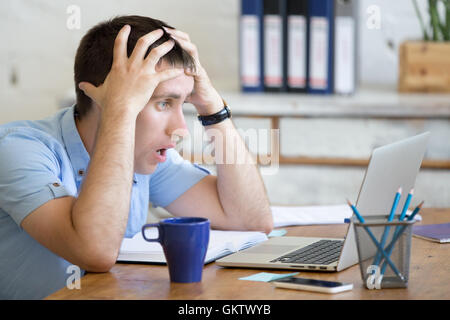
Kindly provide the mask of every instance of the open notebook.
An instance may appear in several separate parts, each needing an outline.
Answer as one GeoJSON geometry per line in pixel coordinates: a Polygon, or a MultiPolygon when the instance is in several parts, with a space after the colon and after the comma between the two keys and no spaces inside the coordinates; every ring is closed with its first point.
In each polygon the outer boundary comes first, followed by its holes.
{"type": "MultiPolygon", "coordinates": [[[[346,205],[308,206],[271,206],[274,223],[274,227],[301,225],[336,224],[340,224],[344,223],[344,219],[352,217],[352,210],[346,205]]],[[[205,263],[209,263],[229,254],[248,248],[258,243],[268,239],[265,233],[257,232],[223,231],[211,230],[209,244],[205,263]]],[[[165,264],[166,262],[162,248],[159,243],[145,241],[140,232],[130,239],[124,239],[122,243],[117,261],[122,262],[127,262],[165,264]]],[[[148,230],[149,237],[157,238],[157,229],[148,230]]],[[[418,213],[415,220],[422,220],[418,213]]]]}
{"type": "MultiPolygon", "coordinates": [[[[250,247],[256,244],[264,241],[268,239],[265,233],[259,232],[222,231],[215,230],[211,230],[208,248],[205,260],[205,264],[230,254],[250,247]]],[[[165,264],[166,262],[162,247],[158,242],[148,242],[144,240],[140,231],[132,238],[124,239],[121,245],[117,261],[122,262],[153,263],[151,264],[165,264]]],[[[157,229],[148,231],[148,237],[157,237],[157,229]],[[154,234],[150,233],[154,231],[154,234]]]]}

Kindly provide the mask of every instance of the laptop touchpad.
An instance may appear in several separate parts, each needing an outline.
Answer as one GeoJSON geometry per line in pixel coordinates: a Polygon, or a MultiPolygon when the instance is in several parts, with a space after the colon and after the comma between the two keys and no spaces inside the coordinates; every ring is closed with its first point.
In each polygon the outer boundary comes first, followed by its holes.
{"type": "Polygon", "coordinates": [[[254,254],[279,254],[281,255],[290,251],[294,251],[294,250],[299,248],[297,244],[297,246],[283,245],[260,245],[242,251],[242,252],[254,254]]]}

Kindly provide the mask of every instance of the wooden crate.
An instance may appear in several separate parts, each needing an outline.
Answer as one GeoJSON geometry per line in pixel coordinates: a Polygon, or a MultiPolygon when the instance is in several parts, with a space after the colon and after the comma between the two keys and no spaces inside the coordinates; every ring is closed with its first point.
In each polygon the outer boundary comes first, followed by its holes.
{"type": "Polygon", "coordinates": [[[408,41],[401,44],[399,54],[399,73],[398,92],[450,92],[450,42],[434,42],[412,41],[408,41]]]}

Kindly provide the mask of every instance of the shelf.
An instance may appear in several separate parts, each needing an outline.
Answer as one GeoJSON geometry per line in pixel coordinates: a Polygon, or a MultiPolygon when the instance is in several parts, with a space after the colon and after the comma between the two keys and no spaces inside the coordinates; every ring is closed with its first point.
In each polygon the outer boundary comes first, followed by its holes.
{"type": "MultiPolygon", "coordinates": [[[[255,93],[225,92],[221,93],[223,97],[231,108],[233,115],[237,116],[263,118],[282,117],[319,118],[364,118],[409,119],[450,119],[450,94],[400,94],[395,89],[377,88],[361,88],[357,93],[351,96],[298,94],[290,93],[255,93]]],[[[196,114],[195,108],[188,104],[185,108],[187,114],[196,114]]]]}
{"type": "MultiPolygon", "coordinates": [[[[419,119],[432,120],[450,120],[450,94],[409,94],[398,93],[395,89],[377,88],[362,88],[355,95],[349,96],[327,95],[327,96],[304,94],[278,93],[248,93],[226,92],[221,94],[230,107],[234,117],[255,118],[266,118],[271,120],[270,129],[281,129],[280,119],[285,118],[332,118],[355,119],[376,119],[399,120],[419,119]]],[[[359,167],[367,167],[370,159],[358,158],[287,156],[279,154],[279,165],[307,165],[330,166],[359,167]]],[[[446,159],[423,159],[422,168],[444,170],[450,169],[450,161],[446,159]]],[[[185,105],[184,110],[187,115],[197,115],[196,109],[191,105],[185,105]]],[[[272,141],[273,150],[280,150],[279,141],[272,141]]]]}

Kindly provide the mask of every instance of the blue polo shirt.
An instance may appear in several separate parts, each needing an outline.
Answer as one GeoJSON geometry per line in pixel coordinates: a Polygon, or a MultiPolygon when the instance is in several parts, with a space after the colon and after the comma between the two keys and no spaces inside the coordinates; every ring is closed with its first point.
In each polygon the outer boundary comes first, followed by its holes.
{"type": "MultiPolygon", "coordinates": [[[[0,126],[0,299],[41,299],[65,286],[69,277],[73,275],[71,263],[58,256],[29,236],[21,226],[22,220],[34,210],[50,200],[66,196],[77,197],[87,169],[90,159],[76,128],[74,117],[74,106],[60,111],[52,117],[37,121],[17,121],[0,126]]],[[[207,170],[185,160],[174,149],[167,150],[167,160],[163,163],[159,163],[154,173],[150,175],[134,174],[129,215],[125,237],[131,237],[140,231],[147,218],[149,202],[156,206],[165,207],[208,174],[207,170]]]]}

